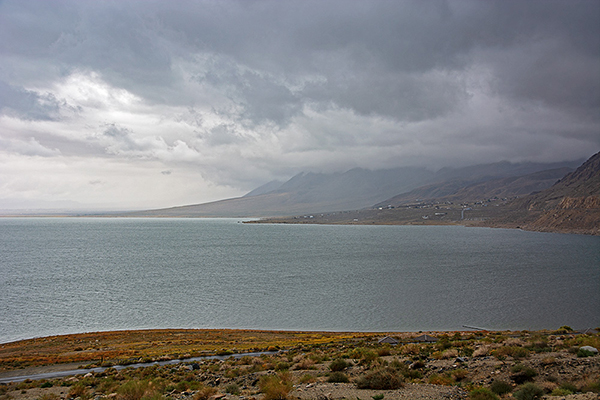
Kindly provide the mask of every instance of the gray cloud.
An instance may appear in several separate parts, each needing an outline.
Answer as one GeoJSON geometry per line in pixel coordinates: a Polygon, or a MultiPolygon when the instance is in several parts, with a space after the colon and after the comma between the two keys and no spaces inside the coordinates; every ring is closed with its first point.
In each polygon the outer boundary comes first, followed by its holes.
{"type": "Polygon", "coordinates": [[[61,106],[60,102],[51,94],[40,94],[20,88],[14,87],[4,82],[0,81],[0,111],[5,113],[12,114],[20,118],[35,120],[50,120],[54,119],[58,116],[61,106]]]}
{"type": "MultiPolygon", "coordinates": [[[[52,2],[11,0],[0,2],[0,138],[7,154],[43,154],[47,160],[59,155],[66,164],[85,159],[111,164],[111,168],[134,168],[134,162],[156,163],[156,172],[177,170],[177,177],[203,181],[205,198],[185,190],[167,190],[181,198],[164,198],[163,202],[203,201],[223,193],[242,192],[274,178],[283,179],[301,171],[330,171],[357,167],[376,168],[412,165],[439,167],[489,161],[553,161],[589,157],[600,145],[600,3],[596,1],[523,0],[387,1],[308,0],[298,1],[140,1],[106,2],[61,0],[52,2]]],[[[106,183],[95,187],[111,187],[109,178],[94,176],[80,181],[106,183]]],[[[165,173],[148,175],[167,178],[165,173]]]]}

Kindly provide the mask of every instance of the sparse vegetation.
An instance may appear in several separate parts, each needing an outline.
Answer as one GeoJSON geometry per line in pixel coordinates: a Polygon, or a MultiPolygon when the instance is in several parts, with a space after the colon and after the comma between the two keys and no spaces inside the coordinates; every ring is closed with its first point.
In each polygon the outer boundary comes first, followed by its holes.
{"type": "Polygon", "coordinates": [[[342,371],[349,367],[349,363],[345,361],[346,360],[340,358],[335,360],[330,363],[329,368],[330,370],[335,372],[338,371],[342,371]]]}
{"type": "Polygon", "coordinates": [[[264,400],[282,400],[286,399],[293,386],[290,373],[281,373],[276,375],[267,375],[260,378],[259,385],[260,390],[264,395],[264,400]]]}
{"type": "Polygon", "coordinates": [[[498,395],[503,395],[509,393],[513,390],[513,388],[508,382],[501,380],[494,380],[491,385],[490,388],[492,392],[498,395]]]}
{"type": "Polygon", "coordinates": [[[469,399],[472,400],[499,400],[499,397],[492,392],[488,389],[484,388],[479,388],[472,390],[469,394],[469,399]]]}
{"type": "Polygon", "coordinates": [[[374,389],[378,390],[395,389],[402,387],[402,380],[398,373],[391,368],[387,368],[383,369],[378,369],[370,372],[358,378],[356,382],[357,387],[361,389],[374,389]]]}
{"type": "Polygon", "coordinates": [[[338,383],[347,383],[350,381],[349,380],[348,376],[344,373],[340,371],[336,371],[331,373],[330,373],[327,379],[327,382],[338,383]]]}
{"type": "MultiPolygon", "coordinates": [[[[161,366],[155,365],[142,368],[107,369],[103,372],[68,378],[26,381],[0,387],[0,400],[21,400],[30,395],[30,389],[45,390],[49,400],[59,400],[53,396],[55,390],[64,390],[60,397],[84,400],[111,395],[116,400],[158,400],[175,398],[201,400],[226,393],[232,399],[239,397],[273,399],[297,398],[298,394],[323,385],[357,391],[365,389],[393,390],[402,386],[404,380],[419,384],[429,383],[440,386],[440,390],[463,390],[469,393],[469,398],[482,400],[504,398],[510,393],[517,399],[537,399],[540,391],[557,396],[580,392],[600,392],[600,357],[577,357],[577,350],[584,345],[597,346],[600,341],[599,335],[557,335],[553,332],[475,332],[468,334],[447,334],[441,343],[407,343],[413,335],[397,335],[401,342],[399,346],[379,345],[377,334],[333,334],[285,332],[281,333],[264,332],[271,342],[261,337],[262,332],[244,331],[252,343],[261,343],[265,346],[251,350],[282,349],[278,352],[238,358],[209,359],[161,366]],[[505,358],[500,364],[495,357],[474,358],[475,352],[481,349],[505,358]],[[523,349],[528,354],[525,360],[515,356],[523,349]],[[470,349],[474,356],[465,356],[465,349],[470,349]],[[456,353],[469,359],[455,360],[456,353]],[[452,357],[437,356],[452,353],[452,357]],[[299,337],[307,341],[299,343],[299,337]],[[521,385],[513,390],[514,384],[521,385]]],[[[90,366],[96,366],[102,362],[114,364],[130,364],[141,359],[148,361],[181,357],[186,354],[175,350],[185,343],[185,334],[176,339],[168,335],[163,345],[167,354],[150,356],[139,349],[144,349],[145,344],[130,344],[129,349],[138,353],[138,358],[98,360],[90,366]]],[[[213,342],[214,351],[237,353],[242,336],[238,331],[232,338],[224,331],[213,342]]],[[[6,349],[0,346],[0,365],[4,367],[3,359],[6,349]]],[[[53,356],[48,347],[41,351],[48,359],[53,356]]],[[[7,346],[12,358],[16,352],[12,343],[7,346]]],[[[44,342],[43,338],[33,342],[37,347],[44,342]]],[[[105,343],[95,346],[100,350],[108,347],[105,343]]],[[[86,346],[77,341],[85,353],[86,346]]],[[[64,351],[63,343],[56,351],[64,351]]]]}
{"type": "Polygon", "coordinates": [[[529,381],[522,386],[514,393],[514,397],[518,400],[533,400],[540,399],[544,394],[544,390],[529,381]]]}

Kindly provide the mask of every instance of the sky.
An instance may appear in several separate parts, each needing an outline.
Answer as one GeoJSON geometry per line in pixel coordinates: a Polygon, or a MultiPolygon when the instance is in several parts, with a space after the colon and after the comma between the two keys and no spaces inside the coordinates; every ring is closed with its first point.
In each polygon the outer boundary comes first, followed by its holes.
{"type": "Polygon", "coordinates": [[[414,166],[435,169],[501,161],[557,162],[587,158],[600,150],[600,0],[501,0],[410,1],[406,0],[213,0],[183,1],[0,0],[0,208],[78,208],[147,209],[200,203],[239,196],[274,179],[284,181],[301,172],[342,172],[356,167],[374,169],[414,166]]]}

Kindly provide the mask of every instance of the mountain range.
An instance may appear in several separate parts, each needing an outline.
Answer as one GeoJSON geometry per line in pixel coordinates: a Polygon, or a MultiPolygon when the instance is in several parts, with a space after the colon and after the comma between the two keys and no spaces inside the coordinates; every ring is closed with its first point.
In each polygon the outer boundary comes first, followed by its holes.
{"type": "Polygon", "coordinates": [[[493,226],[517,227],[531,230],[542,231],[580,233],[600,235],[600,152],[591,157],[574,171],[566,175],[549,188],[509,202],[502,216],[486,221],[493,226]]]}
{"type": "Polygon", "coordinates": [[[300,173],[285,182],[272,181],[241,197],[206,203],[132,213],[137,216],[206,217],[266,217],[353,210],[373,207],[382,204],[399,204],[425,198],[445,198],[459,200],[493,197],[514,197],[550,187],[556,181],[579,165],[581,161],[560,163],[518,163],[502,162],[457,168],[444,168],[435,172],[424,168],[403,167],[390,169],[372,170],[357,168],[338,173],[300,173]]]}

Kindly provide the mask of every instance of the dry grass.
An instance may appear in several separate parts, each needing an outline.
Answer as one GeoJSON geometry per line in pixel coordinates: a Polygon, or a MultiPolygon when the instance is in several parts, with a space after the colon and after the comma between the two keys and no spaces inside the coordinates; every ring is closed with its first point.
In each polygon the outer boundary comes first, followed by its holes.
{"type": "Polygon", "coordinates": [[[195,357],[222,353],[258,351],[303,345],[312,345],[324,343],[332,343],[349,340],[359,340],[374,336],[374,333],[359,333],[303,332],[236,330],[212,330],[177,329],[173,330],[155,330],[121,331],[76,334],[32,339],[9,343],[0,345],[0,372],[32,366],[39,366],[64,363],[91,363],[104,364],[121,362],[125,360],[139,360],[150,361],[158,359],[171,359],[195,357]]]}

